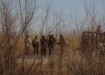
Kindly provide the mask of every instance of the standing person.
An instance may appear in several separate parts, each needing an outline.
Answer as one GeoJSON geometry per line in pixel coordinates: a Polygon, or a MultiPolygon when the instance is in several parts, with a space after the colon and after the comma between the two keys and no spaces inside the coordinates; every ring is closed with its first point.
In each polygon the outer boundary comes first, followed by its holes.
{"type": "Polygon", "coordinates": [[[98,49],[101,47],[99,46],[101,42],[101,38],[102,34],[101,30],[101,26],[97,26],[96,32],[97,36],[96,34],[97,42],[96,44],[98,49]]]}
{"type": "Polygon", "coordinates": [[[27,35],[24,41],[25,45],[25,54],[29,55],[29,51],[31,43],[29,36],[30,35],[27,35]]]}
{"type": "Polygon", "coordinates": [[[52,34],[51,37],[52,37],[54,46],[56,45],[56,39],[52,34]]]}
{"type": "Polygon", "coordinates": [[[46,51],[47,39],[46,41],[45,36],[42,36],[40,40],[41,48],[41,54],[42,54],[46,55],[46,51]]]}
{"type": "Polygon", "coordinates": [[[49,55],[53,54],[54,52],[54,46],[56,41],[54,37],[52,36],[54,35],[50,35],[49,38],[48,44],[49,48],[49,55]]]}
{"type": "Polygon", "coordinates": [[[39,51],[39,44],[38,37],[36,35],[35,37],[32,41],[32,45],[34,49],[34,52],[33,52],[35,56],[36,52],[38,56],[39,52],[38,49],[39,51]]]}
{"type": "Polygon", "coordinates": [[[65,45],[65,40],[63,36],[61,34],[60,37],[58,44],[60,45],[61,53],[62,55],[65,45]]]}

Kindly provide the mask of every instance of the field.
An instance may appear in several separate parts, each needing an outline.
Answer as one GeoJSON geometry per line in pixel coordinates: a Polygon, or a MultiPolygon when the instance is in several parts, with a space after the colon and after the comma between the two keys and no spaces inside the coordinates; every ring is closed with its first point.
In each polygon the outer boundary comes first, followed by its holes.
{"type": "Polygon", "coordinates": [[[88,56],[88,53],[83,54],[79,48],[80,40],[80,36],[79,38],[76,34],[72,34],[68,37],[70,38],[65,40],[68,42],[66,42],[66,46],[65,46],[63,55],[60,54],[60,50],[59,45],[56,46],[54,54],[50,56],[48,55],[48,51],[47,49],[47,54],[46,56],[44,55],[39,54],[37,57],[37,55],[33,55],[33,48],[30,49],[30,54],[28,55],[24,55],[24,43],[23,45],[22,40],[20,41],[16,50],[15,51],[14,56],[13,58],[9,57],[9,58],[7,57],[5,58],[8,58],[8,60],[4,60],[5,56],[4,58],[0,57],[1,59],[0,62],[1,60],[0,71],[1,75],[3,74],[4,75],[10,74],[21,75],[36,75],[34,74],[39,75],[104,75],[105,73],[104,74],[105,66],[104,67],[105,60],[104,55],[96,55],[98,54],[94,55],[88,56]],[[5,66],[6,65],[8,66],[5,66]]]}
{"type": "Polygon", "coordinates": [[[104,0],[96,1],[98,0],[80,0],[82,1],[76,0],[0,0],[0,75],[105,75],[105,23],[105,17],[104,0]],[[32,43],[29,51],[29,55],[25,55],[25,45],[24,41],[27,35],[29,35],[31,40],[32,41],[37,34],[39,42],[41,38],[41,36],[45,35],[45,37],[48,41],[48,36],[53,34],[57,41],[54,48],[54,53],[50,56],[49,53],[48,44],[47,47],[47,55],[41,55],[41,49],[39,46],[39,55],[35,55],[33,54],[33,50],[32,43]],[[63,36],[65,40],[65,45],[62,50],[59,44],[60,35],[64,35],[63,36]]]}

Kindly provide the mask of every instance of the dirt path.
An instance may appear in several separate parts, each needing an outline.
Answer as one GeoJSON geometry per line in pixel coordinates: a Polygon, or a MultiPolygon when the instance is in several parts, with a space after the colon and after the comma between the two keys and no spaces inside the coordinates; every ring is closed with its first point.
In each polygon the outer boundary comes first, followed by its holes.
{"type": "MultiPolygon", "coordinates": [[[[22,56],[16,59],[18,64],[19,62],[20,64],[24,62],[27,63],[31,64],[34,63],[32,62],[37,63],[42,61],[44,65],[45,64],[47,63],[52,59],[56,60],[60,59],[60,55],[52,55],[54,56],[46,55],[42,55],[44,56],[38,55],[39,56],[33,55],[24,55],[26,56],[22,56]]],[[[67,58],[67,56],[63,56],[63,58],[67,58]]]]}

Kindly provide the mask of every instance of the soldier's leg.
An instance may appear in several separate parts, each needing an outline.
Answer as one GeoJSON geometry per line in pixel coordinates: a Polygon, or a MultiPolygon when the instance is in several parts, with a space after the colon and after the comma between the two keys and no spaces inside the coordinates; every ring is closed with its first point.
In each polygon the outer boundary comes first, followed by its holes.
{"type": "Polygon", "coordinates": [[[28,52],[27,50],[29,56],[30,45],[29,47],[28,45],[28,52]]]}
{"type": "Polygon", "coordinates": [[[42,51],[42,56],[44,54],[45,56],[45,48],[43,46],[42,51]]]}
{"type": "Polygon", "coordinates": [[[52,48],[51,50],[51,54],[53,54],[54,53],[54,49],[52,48]]]}
{"type": "Polygon", "coordinates": [[[37,56],[39,54],[38,49],[39,48],[36,48],[37,56]]]}
{"type": "Polygon", "coordinates": [[[43,53],[43,48],[41,48],[41,56],[43,53]]]}
{"type": "Polygon", "coordinates": [[[46,55],[46,48],[44,48],[44,55],[46,55]]]}
{"type": "Polygon", "coordinates": [[[25,53],[27,56],[28,52],[28,47],[26,45],[25,49],[25,53]]]}
{"type": "Polygon", "coordinates": [[[33,53],[35,56],[35,47],[33,53]]]}
{"type": "Polygon", "coordinates": [[[49,48],[49,55],[51,55],[51,48],[49,48]]]}

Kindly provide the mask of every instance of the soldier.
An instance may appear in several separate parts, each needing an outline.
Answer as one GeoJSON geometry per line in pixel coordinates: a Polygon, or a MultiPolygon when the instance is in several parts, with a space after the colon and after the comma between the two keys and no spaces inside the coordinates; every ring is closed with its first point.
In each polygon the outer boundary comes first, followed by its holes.
{"type": "Polygon", "coordinates": [[[101,26],[97,26],[96,32],[97,36],[96,34],[97,42],[97,47],[99,50],[100,46],[99,45],[101,41],[101,35],[102,37],[101,33],[102,34],[101,30],[101,26]]]}
{"type": "Polygon", "coordinates": [[[46,51],[47,41],[45,38],[45,36],[42,36],[40,40],[41,48],[41,54],[42,54],[46,55],[46,51]]]}
{"type": "Polygon", "coordinates": [[[35,55],[36,52],[38,56],[39,52],[38,49],[39,51],[39,44],[38,37],[36,35],[35,37],[32,41],[32,45],[34,49],[34,53],[33,51],[34,55],[35,55]]]}
{"type": "Polygon", "coordinates": [[[30,35],[27,35],[24,41],[25,45],[25,54],[27,54],[28,56],[29,52],[29,51],[31,43],[29,36],[30,35]]]}
{"type": "Polygon", "coordinates": [[[48,42],[49,50],[49,55],[53,54],[54,50],[54,46],[56,42],[56,39],[52,36],[54,35],[50,35],[49,38],[48,42]]]}
{"type": "Polygon", "coordinates": [[[58,44],[59,44],[61,49],[61,53],[62,55],[65,45],[65,40],[63,36],[61,34],[60,37],[58,44]]]}

